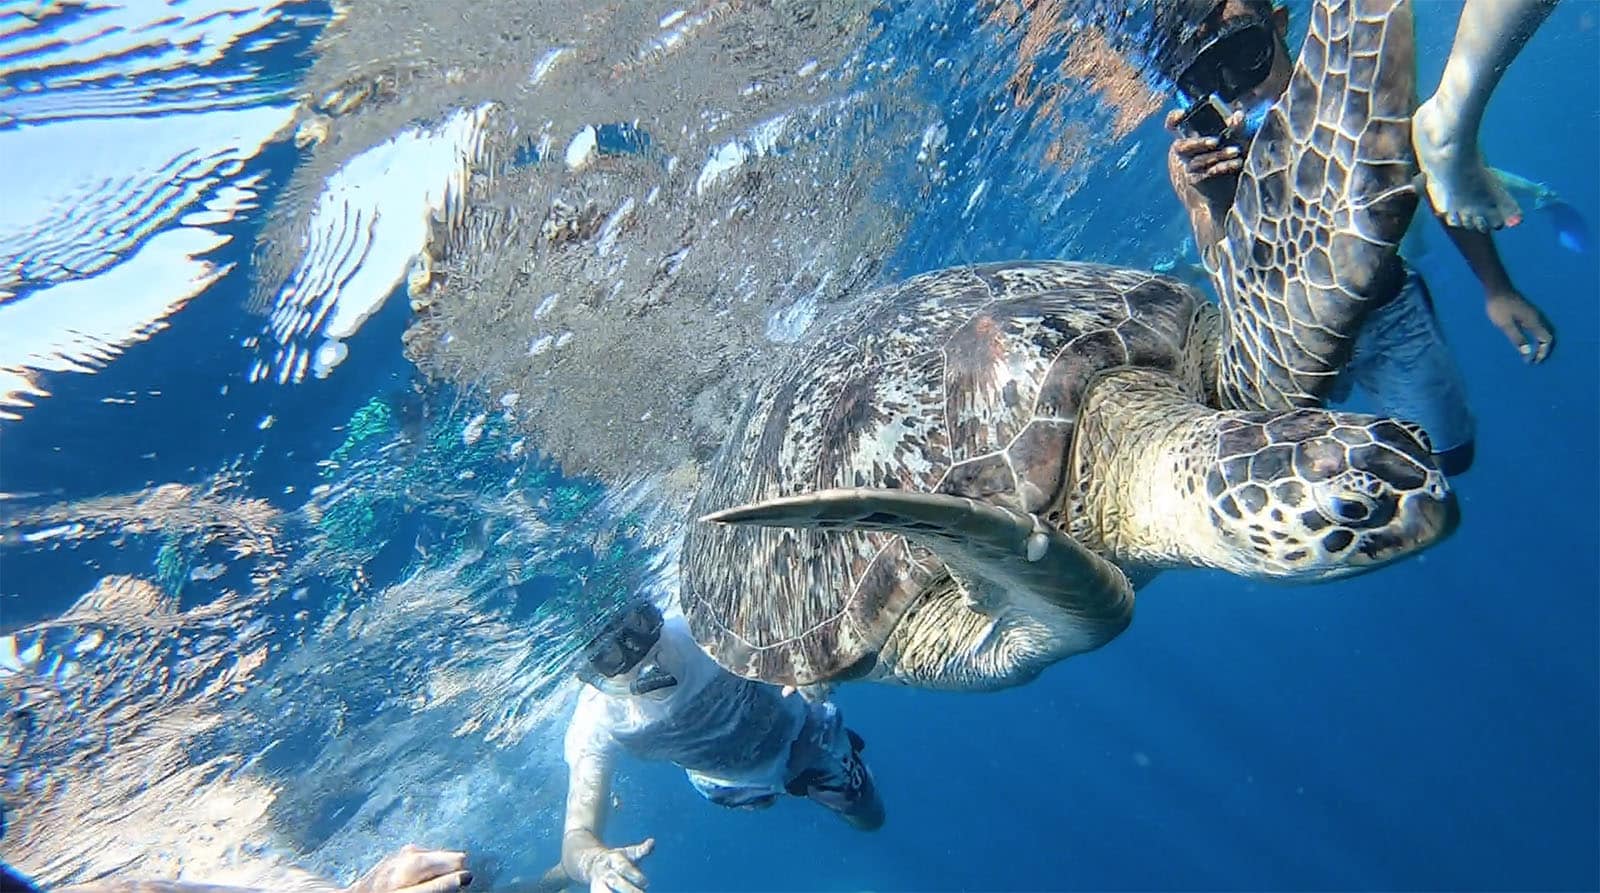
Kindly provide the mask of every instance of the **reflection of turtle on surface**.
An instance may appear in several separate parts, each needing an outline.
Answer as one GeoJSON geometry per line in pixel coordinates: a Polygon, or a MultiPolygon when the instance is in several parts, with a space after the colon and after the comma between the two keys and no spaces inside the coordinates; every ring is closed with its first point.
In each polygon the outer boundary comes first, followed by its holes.
{"type": "Polygon", "coordinates": [[[760,390],[705,480],[695,508],[724,523],[692,526],[684,546],[682,605],[699,642],[733,672],[798,686],[856,677],[956,690],[993,689],[1025,682],[1056,660],[1103,645],[1129,624],[1134,587],[1165,567],[1206,566],[1266,580],[1320,581],[1376,567],[1437,543],[1454,528],[1457,507],[1419,429],[1403,422],[1315,409],[1349,347],[1378,266],[1391,255],[1414,210],[1404,128],[1409,90],[1372,90],[1377,72],[1411,64],[1410,18],[1379,12],[1353,19],[1342,43],[1314,25],[1307,43],[1315,77],[1297,78],[1257,141],[1227,238],[1232,258],[1220,309],[1178,280],[1100,265],[1020,262],[930,273],[868,296],[760,390]],[[1322,72],[1352,72],[1343,89],[1372,99],[1361,103],[1323,96],[1322,72]],[[1291,173],[1315,165],[1320,176],[1303,195],[1291,173]]]}

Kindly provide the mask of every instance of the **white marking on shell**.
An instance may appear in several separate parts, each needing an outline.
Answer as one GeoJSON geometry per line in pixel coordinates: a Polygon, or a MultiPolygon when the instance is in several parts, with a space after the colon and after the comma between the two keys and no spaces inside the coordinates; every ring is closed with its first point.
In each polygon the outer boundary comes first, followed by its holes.
{"type": "Polygon", "coordinates": [[[580,170],[585,167],[598,156],[598,149],[597,130],[591,125],[587,125],[574,136],[565,152],[565,163],[568,168],[575,171],[580,170]]]}
{"type": "Polygon", "coordinates": [[[571,50],[565,47],[558,47],[547,51],[536,63],[531,72],[529,80],[530,85],[536,85],[541,82],[548,73],[555,67],[556,63],[571,50]]]}
{"type": "Polygon", "coordinates": [[[1048,546],[1048,537],[1042,532],[1034,532],[1026,539],[1026,557],[1029,562],[1037,562],[1045,556],[1048,546]]]}

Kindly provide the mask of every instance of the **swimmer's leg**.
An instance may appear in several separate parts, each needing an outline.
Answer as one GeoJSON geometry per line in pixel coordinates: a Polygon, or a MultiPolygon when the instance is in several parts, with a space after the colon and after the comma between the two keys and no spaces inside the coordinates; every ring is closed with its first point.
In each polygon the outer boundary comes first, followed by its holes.
{"type": "Polygon", "coordinates": [[[1485,164],[1479,148],[1478,137],[1484,110],[1502,75],[1559,0],[1466,0],[1453,46],[1437,90],[1413,115],[1412,139],[1428,196],[1435,212],[1451,225],[1485,232],[1521,222],[1520,207],[1500,181],[1485,164]]]}
{"type": "Polygon", "coordinates": [[[783,791],[779,788],[726,782],[709,775],[691,770],[685,770],[688,778],[699,793],[709,801],[723,807],[750,810],[766,809],[776,803],[783,791]]]}
{"type": "Polygon", "coordinates": [[[806,797],[839,816],[857,830],[876,831],[885,821],[885,808],[871,772],[861,754],[866,744],[858,734],[843,725],[842,712],[832,703],[812,704],[810,714],[793,751],[791,768],[798,771],[786,784],[789,794],[806,797]]]}
{"type": "Polygon", "coordinates": [[[1471,467],[1475,451],[1475,419],[1469,405],[1464,378],[1439,326],[1425,281],[1414,271],[1409,271],[1404,287],[1396,298],[1368,314],[1360,329],[1344,374],[1373,399],[1379,415],[1405,419],[1424,428],[1433,447],[1435,462],[1448,477],[1462,474],[1471,467]]]}

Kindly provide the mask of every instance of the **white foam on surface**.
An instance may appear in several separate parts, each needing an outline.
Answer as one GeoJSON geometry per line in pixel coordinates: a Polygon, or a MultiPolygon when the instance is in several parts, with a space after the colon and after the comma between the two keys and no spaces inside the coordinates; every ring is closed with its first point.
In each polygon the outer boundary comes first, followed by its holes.
{"type": "Polygon", "coordinates": [[[311,0],[187,0],[181,3],[157,3],[146,0],[100,0],[94,3],[77,5],[67,15],[53,4],[38,4],[30,16],[18,14],[0,15],[0,67],[13,82],[29,88],[1,92],[0,122],[37,122],[75,118],[224,108],[261,102],[263,92],[280,91],[286,100],[291,83],[266,79],[260,63],[238,63],[281,42],[298,27],[320,26],[327,13],[311,0]]]}
{"type": "Polygon", "coordinates": [[[256,206],[261,175],[248,167],[265,146],[284,135],[293,117],[292,72],[266,72],[262,51],[323,25],[328,11],[304,0],[192,0],[179,4],[103,0],[85,5],[32,4],[26,14],[0,14],[0,67],[8,76],[0,91],[0,270],[0,419],[13,420],[48,393],[47,373],[90,373],[165,326],[164,320],[227,272],[229,266],[205,257],[229,240],[225,227],[256,206]]]}
{"type": "Polygon", "coordinates": [[[572,49],[565,47],[557,47],[546,52],[535,64],[530,75],[530,85],[537,85],[551,72],[559,61],[570,53],[572,49]]]}
{"type": "Polygon", "coordinates": [[[747,162],[769,155],[789,144],[806,139],[805,128],[823,118],[837,114],[858,103],[861,95],[852,94],[844,97],[778,115],[753,125],[744,134],[721,145],[712,151],[696,180],[694,190],[697,198],[720,186],[747,162]]]}
{"type": "Polygon", "coordinates": [[[127,260],[89,279],[68,281],[34,293],[26,299],[0,304],[0,419],[20,419],[17,410],[32,406],[35,398],[48,395],[39,372],[91,372],[109,362],[130,345],[146,339],[167,326],[167,318],[226,274],[232,265],[215,263],[204,256],[226,243],[230,238],[202,228],[178,227],[155,235],[127,260]]]}
{"type": "Polygon", "coordinates": [[[176,222],[200,227],[225,224],[254,200],[253,182],[238,180],[243,165],[284,132],[294,113],[289,105],[145,117],[89,118],[26,126],[0,132],[0,196],[0,290],[19,291],[96,275],[125,257],[141,241],[176,222]]]}
{"type": "Polygon", "coordinates": [[[0,156],[11,161],[0,170],[0,294],[0,419],[14,420],[48,393],[42,372],[93,372],[164,327],[166,319],[232,268],[204,258],[230,239],[214,230],[255,206],[260,175],[240,175],[245,163],[283,131],[293,112],[286,105],[261,107],[143,118],[99,118],[61,121],[0,131],[0,156]]]}
{"type": "Polygon", "coordinates": [[[451,228],[459,224],[464,195],[473,166],[483,158],[485,132],[495,104],[487,103],[474,108],[458,110],[436,126],[413,126],[349,160],[327,179],[303,236],[301,261],[277,293],[266,329],[275,347],[272,357],[259,359],[250,373],[253,381],[272,377],[281,383],[302,381],[318,342],[327,339],[346,342],[397,289],[428,244],[436,220],[451,228]]]}
{"type": "Polygon", "coordinates": [[[597,131],[591,124],[581,129],[573,138],[565,151],[564,157],[567,167],[572,170],[580,170],[585,167],[597,157],[598,151],[597,131]]]}

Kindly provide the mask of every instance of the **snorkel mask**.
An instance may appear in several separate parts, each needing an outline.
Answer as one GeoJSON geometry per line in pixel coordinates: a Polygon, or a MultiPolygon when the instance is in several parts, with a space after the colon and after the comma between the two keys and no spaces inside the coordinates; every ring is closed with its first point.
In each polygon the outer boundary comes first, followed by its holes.
{"type": "MultiPolygon", "coordinates": [[[[1276,52],[1276,33],[1269,3],[1246,2],[1246,11],[1221,22],[1205,37],[1188,61],[1179,68],[1174,80],[1181,104],[1187,108],[1215,97],[1225,104],[1231,104],[1263,82],[1272,70],[1276,52]]],[[[1264,119],[1270,103],[1261,103],[1259,108],[1246,109],[1246,133],[1254,133],[1264,119]]]]}
{"type": "Polygon", "coordinates": [[[629,606],[613,619],[585,646],[579,675],[588,683],[610,694],[642,695],[676,685],[679,681],[654,661],[641,669],[624,689],[619,678],[632,670],[646,658],[659,641],[663,620],[660,610],[646,599],[629,606]]]}

